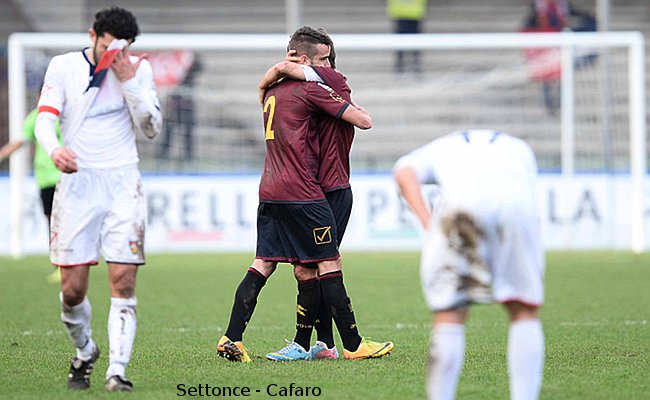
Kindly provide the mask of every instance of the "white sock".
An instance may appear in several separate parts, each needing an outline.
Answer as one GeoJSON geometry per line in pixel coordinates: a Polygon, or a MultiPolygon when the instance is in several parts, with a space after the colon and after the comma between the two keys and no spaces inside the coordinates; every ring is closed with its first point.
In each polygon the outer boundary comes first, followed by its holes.
{"type": "Polygon", "coordinates": [[[459,376],[463,366],[465,349],[465,329],[463,324],[435,324],[431,339],[429,357],[429,364],[427,380],[427,393],[429,399],[444,400],[452,400],[454,399],[459,376]]]}
{"type": "Polygon", "coordinates": [[[87,361],[91,359],[96,348],[96,345],[92,338],[89,338],[86,345],[85,346],[81,348],[77,348],[77,358],[81,359],[82,360],[87,361]]]}
{"type": "Polygon", "coordinates": [[[510,386],[510,400],[534,400],[538,398],[541,386],[543,373],[544,355],[544,339],[541,322],[538,320],[521,320],[510,324],[508,344],[508,363],[510,386]]]}
{"type": "Polygon", "coordinates": [[[111,298],[111,303],[108,321],[109,353],[109,367],[106,375],[107,379],[114,375],[119,375],[125,378],[125,368],[130,359],[137,325],[136,316],[136,309],[137,301],[135,297],[130,298],[111,298]]]}
{"type": "Polygon", "coordinates": [[[63,296],[60,292],[61,313],[60,318],[64,323],[73,344],[77,350],[77,357],[85,361],[90,359],[95,346],[93,339],[92,341],[90,324],[92,313],[90,304],[86,296],[80,304],[71,307],[66,305],[63,301],[63,296]]]}

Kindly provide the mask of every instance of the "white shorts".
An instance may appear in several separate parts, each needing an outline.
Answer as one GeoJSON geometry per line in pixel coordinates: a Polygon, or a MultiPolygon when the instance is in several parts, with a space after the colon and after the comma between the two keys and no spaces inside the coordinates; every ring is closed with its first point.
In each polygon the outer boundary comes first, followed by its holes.
{"type": "Polygon", "coordinates": [[[421,280],[428,307],[434,311],[450,310],[476,303],[489,303],[493,301],[504,303],[516,301],[527,305],[538,306],[543,303],[543,287],[544,257],[536,213],[524,207],[499,211],[467,212],[457,209],[442,207],[434,212],[430,230],[427,234],[421,257],[421,280]]]}
{"type": "Polygon", "coordinates": [[[83,265],[93,265],[98,263],[100,252],[107,262],[134,264],[144,264],[144,246],[146,206],[137,164],[113,169],[81,169],[73,174],[62,174],[54,196],[51,225],[50,257],[52,264],[60,267],[83,265]]]}

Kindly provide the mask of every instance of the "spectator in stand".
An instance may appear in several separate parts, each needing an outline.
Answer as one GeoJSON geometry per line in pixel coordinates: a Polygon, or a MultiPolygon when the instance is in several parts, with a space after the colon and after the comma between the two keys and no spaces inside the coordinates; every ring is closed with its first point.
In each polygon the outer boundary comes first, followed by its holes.
{"type": "MultiPolygon", "coordinates": [[[[534,33],[545,32],[560,32],[564,31],[587,32],[596,30],[596,20],[591,14],[577,9],[566,0],[533,0],[530,4],[529,12],[526,17],[521,31],[534,33]]],[[[544,99],[544,104],[549,114],[555,114],[560,107],[560,88],[561,66],[559,51],[555,49],[527,49],[525,54],[531,70],[531,78],[542,83],[542,87],[544,99]]],[[[576,68],[592,64],[596,58],[596,54],[586,54],[575,58],[576,68]]]]}
{"type": "Polygon", "coordinates": [[[526,27],[544,27],[549,29],[549,31],[561,31],[570,27],[569,18],[570,12],[569,3],[565,0],[535,0],[531,2],[531,8],[525,24],[526,27]]]}
{"type": "Polygon", "coordinates": [[[193,133],[195,122],[195,118],[193,93],[196,80],[198,74],[202,69],[202,65],[197,55],[194,55],[193,61],[182,82],[173,92],[169,97],[166,106],[166,111],[164,114],[164,125],[163,136],[158,153],[159,158],[164,159],[169,158],[172,140],[172,136],[177,136],[185,142],[179,159],[188,163],[194,159],[193,133]]]}
{"type": "MultiPolygon", "coordinates": [[[[394,24],[393,32],[397,34],[416,34],[421,33],[421,22],[427,17],[427,12],[428,0],[387,0],[387,14],[393,20],[394,24]]],[[[416,73],[421,73],[421,55],[419,51],[412,51],[398,50],[396,54],[395,72],[401,74],[409,70],[416,73]],[[411,59],[409,62],[407,58],[411,59]]]]}

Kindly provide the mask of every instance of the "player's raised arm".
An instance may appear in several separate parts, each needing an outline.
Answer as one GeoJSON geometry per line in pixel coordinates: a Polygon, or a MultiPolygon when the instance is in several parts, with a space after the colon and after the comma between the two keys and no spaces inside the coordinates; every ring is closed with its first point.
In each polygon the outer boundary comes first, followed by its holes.
{"type": "Polygon", "coordinates": [[[353,106],[350,102],[345,100],[342,96],[326,84],[310,82],[306,85],[312,85],[309,92],[313,95],[310,100],[316,108],[324,111],[333,117],[338,118],[353,125],[358,128],[365,130],[372,128],[372,118],[368,112],[361,111],[353,106]]]}
{"type": "Polygon", "coordinates": [[[258,91],[260,102],[263,103],[264,99],[264,94],[267,88],[272,84],[285,77],[297,80],[306,80],[305,74],[302,67],[294,62],[286,60],[276,64],[267,70],[258,85],[258,91]]]}
{"type": "Polygon", "coordinates": [[[161,132],[162,128],[162,115],[159,102],[154,83],[152,70],[149,62],[145,59],[146,55],[142,55],[134,61],[130,56],[127,47],[115,60],[111,67],[122,84],[123,91],[136,132],[140,132],[149,138],[153,138],[161,132]]]}

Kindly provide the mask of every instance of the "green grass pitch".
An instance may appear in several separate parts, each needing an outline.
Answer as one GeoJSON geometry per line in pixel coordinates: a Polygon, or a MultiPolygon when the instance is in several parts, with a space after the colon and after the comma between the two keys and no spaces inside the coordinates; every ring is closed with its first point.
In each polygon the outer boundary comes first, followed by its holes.
{"type": "MultiPolygon", "coordinates": [[[[46,256],[30,257],[17,261],[0,257],[0,399],[88,399],[92,398],[179,399],[177,385],[248,386],[253,392],[252,398],[270,398],[266,393],[267,386],[319,386],[321,399],[420,399],[425,397],[424,381],[431,317],[421,294],[417,253],[344,253],[344,278],[356,312],[361,334],[377,340],[393,340],[397,346],[391,355],[380,360],[273,363],[262,358],[266,352],[277,350],[293,337],[296,287],[288,266],[282,265],[263,290],[244,340],[254,362],[247,365],[231,363],[216,356],[215,347],[228,322],[234,291],[251,259],[250,254],[195,254],[151,255],[138,276],[138,329],[132,360],[127,372],[135,385],[134,394],[107,394],[102,387],[108,359],[106,325],[109,302],[106,267],[102,265],[92,268],[89,297],[93,307],[93,331],[102,351],[88,393],[71,393],[65,388],[68,360],[74,352],[59,319],[58,285],[46,282],[51,271],[46,256]]],[[[623,252],[552,252],[547,255],[546,304],[542,311],[546,343],[546,359],[542,392],[543,399],[647,399],[650,392],[650,254],[638,256],[623,252]]],[[[504,312],[498,305],[474,307],[467,328],[467,355],[458,390],[458,399],[508,399],[506,356],[507,324],[504,312]]]]}

